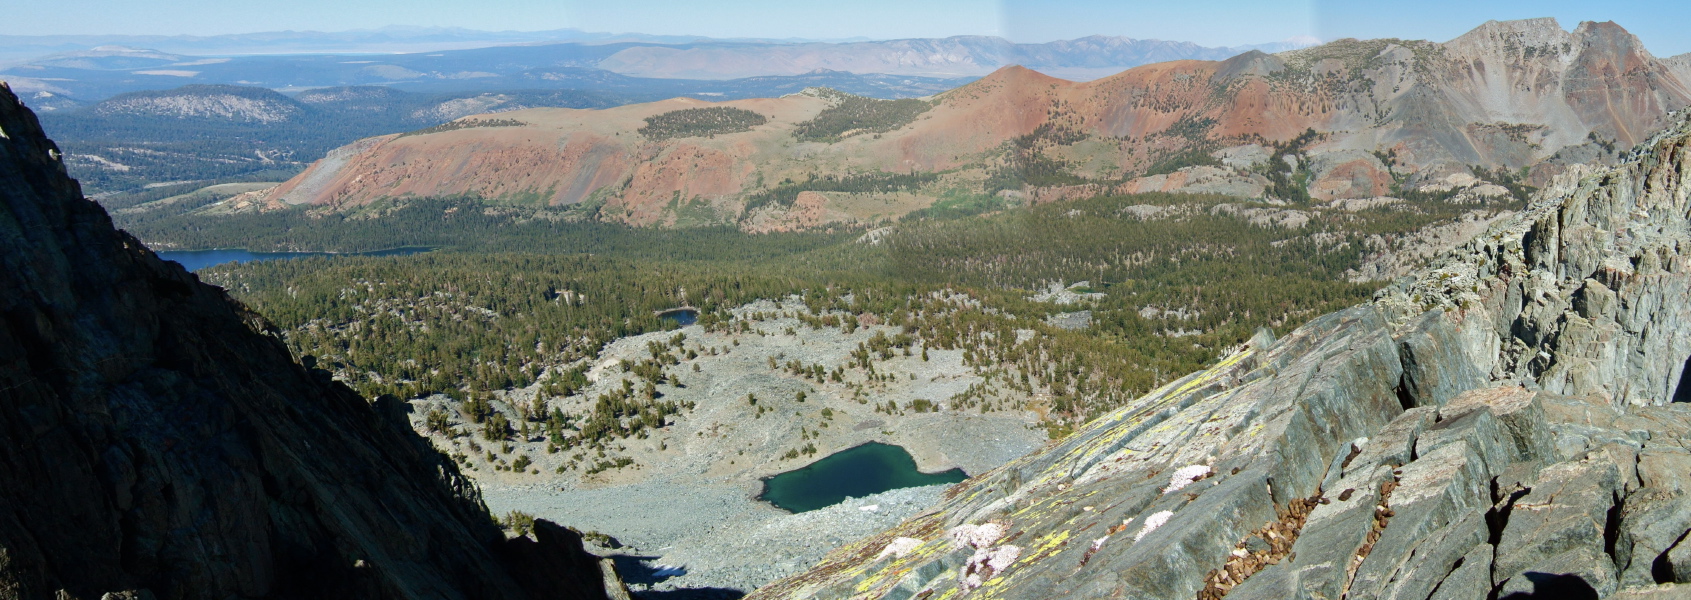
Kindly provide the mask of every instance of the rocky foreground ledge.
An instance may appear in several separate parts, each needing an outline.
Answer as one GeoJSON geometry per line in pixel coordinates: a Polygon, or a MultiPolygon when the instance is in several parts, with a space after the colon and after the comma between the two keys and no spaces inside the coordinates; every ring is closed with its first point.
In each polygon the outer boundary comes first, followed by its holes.
{"type": "Polygon", "coordinates": [[[1686,361],[1691,349],[1691,216],[1691,126],[1682,118],[1615,169],[1568,173],[1524,210],[1415,276],[1384,289],[1373,302],[1316,319],[1277,341],[1265,333],[1214,367],[1169,384],[1062,441],[955,487],[937,507],[892,529],[837,550],[809,571],[759,589],[752,598],[1371,598],[1691,598],[1691,403],[1686,361]]]}

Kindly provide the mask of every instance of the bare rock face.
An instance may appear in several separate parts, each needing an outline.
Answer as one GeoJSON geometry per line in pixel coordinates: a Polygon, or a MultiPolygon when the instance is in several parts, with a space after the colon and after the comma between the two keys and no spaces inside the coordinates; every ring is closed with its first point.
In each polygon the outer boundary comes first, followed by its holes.
{"type": "Polygon", "coordinates": [[[408,427],[399,402],[368,403],[321,372],[296,364],[263,319],[112,227],[108,216],[67,177],[58,150],[10,90],[0,85],[0,472],[0,598],[604,598],[608,587],[599,563],[569,530],[542,522],[532,538],[507,540],[488,515],[474,487],[408,427]]]}
{"type": "MultiPolygon", "coordinates": [[[[755,591],[753,598],[1384,598],[1681,598],[1691,580],[1691,335],[1691,259],[1691,120],[1679,119],[1616,168],[1572,170],[1524,210],[1363,305],[1316,319],[1277,341],[1265,333],[1210,369],[1176,380],[1041,451],[960,484],[932,512],[835,552],[810,571],[755,591]]],[[[1518,26],[1507,33],[1527,42],[1538,39],[1518,26]]]]}
{"type": "Polygon", "coordinates": [[[1388,168],[1376,157],[1366,152],[1355,150],[1342,150],[1311,156],[1311,169],[1314,180],[1309,187],[1311,197],[1320,200],[1348,199],[1381,197],[1391,193],[1392,175],[1388,168]]]}
{"type": "Polygon", "coordinates": [[[1560,395],[1597,395],[1623,405],[1655,405],[1688,399],[1691,387],[1685,384],[1686,357],[1691,355],[1691,337],[1669,333],[1691,322],[1691,223],[1691,205],[1683,175],[1691,158],[1691,136],[1683,123],[1649,141],[1634,159],[1614,169],[1573,171],[1561,177],[1522,214],[1499,223],[1461,249],[1433,263],[1428,269],[1381,292],[1377,302],[1397,322],[1407,322],[1429,310],[1445,309],[1452,323],[1474,323],[1455,339],[1464,346],[1498,347],[1498,352],[1474,352],[1475,367],[1495,380],[1523,380],[1560,395]]]}

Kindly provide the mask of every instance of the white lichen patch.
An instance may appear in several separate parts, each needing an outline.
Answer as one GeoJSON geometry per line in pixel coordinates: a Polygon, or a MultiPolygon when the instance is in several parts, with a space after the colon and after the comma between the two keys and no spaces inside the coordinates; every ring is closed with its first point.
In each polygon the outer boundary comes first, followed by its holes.
{"type": "Polygon", "coordinates": [[[904,537],[898,537],[886,546],[881,553],[877,556],[876,560],[890,556],[897,558],[903,558],[922,544],[922,540],[916,538],[904,537]]]}
{"type": "Polygon", "coordinates": [[[1005,534],[1005,528],[1002,524],[989,522],[980,525],[962,524],[950,530],[950,537],[958,546],[967,546],[981,549],[989,547],[1005,534]]]}
{"type": "Polygon", "coordinates": [[[1161,491],[1165,494],[1170,493],[1184,488],[1190,484],[1206,477],[1211,474],[1211,468],[1206,465],[1191,465],[1177,470],[1171,475],[1170,484],[1161,491]]]}
{"type": "Polygon", "coordinates": [[[1154,514],[1146,518],[1143,526],[1140,531],[1136,534],[1134,540],[1136,543],[1152,532],[1164,525],[1172,516],[1173,512],[1165,510],[1154,514]]]}

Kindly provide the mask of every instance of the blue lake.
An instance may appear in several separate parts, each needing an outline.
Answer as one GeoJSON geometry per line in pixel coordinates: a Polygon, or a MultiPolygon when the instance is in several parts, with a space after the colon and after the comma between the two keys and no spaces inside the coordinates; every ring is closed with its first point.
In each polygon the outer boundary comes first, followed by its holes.
{"type": "Polygon", "coordinates": [[[680,326],[687,326],[696,324],[699,312],[695,309],[687,308],[679,308],[665,311],[657,315],[662,319],[671,321],[680,326]]]}
{"type": "Polygon", "coordinates": [[[932,474],[918,471],[913,457],[901,446],[871,442],[833,454],[807,466],[765,479],[763,492],[758,498],[795,513],[820,509],[849,499],[902,488],[961,482],[969,477],[960,468],[932,474]]]}
{"type": "Polygon", "coordinates": [[[407,247],[366,252],[349,253],[301,252],[256,252],[239,249],[160,251],[156,253],[163,259],[177,262],[190,271],[197,271],[207,267],[229,263],[241,263],[316,256],[395,256],[415,254],[432,250],[427,247],[407,247]]]}

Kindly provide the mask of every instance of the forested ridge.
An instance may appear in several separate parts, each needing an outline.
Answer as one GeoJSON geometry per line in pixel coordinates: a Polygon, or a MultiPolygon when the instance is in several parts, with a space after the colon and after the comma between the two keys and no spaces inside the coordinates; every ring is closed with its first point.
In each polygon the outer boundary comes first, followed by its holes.
{"type": "Polygon", "coordinates": [[[884,133],[907,125],[934,106],[934,102],[918,99],[885,100],[854,95],[827,88],[817,88],[810,92],[833,101],[833,105],[819,112],[816,117],[797,125],[793,134],[796,140],[833,143],[851,135],[861,133],[884,133]]]}
{"type": "Polygon", "coordinates": [[[806,179],[798,181],[786,180],[769,189],[755,192],[747,196],[745,210],[749,212],[761,207],[772,204],[790,208],[796,201],[799,194],[806,191],[861,193],[886,193],[908,191],[937,180],[939,174],[914,172],[906,174],[878,172],[817,177],[813,174],[806,179]]]}
{"type": "Polygon", "coordinates": [[[731,107],[703,107],[666,112],[646,119],[646,125],[638,130],[640,134],[653,140],[690,137],[702,137],[746,131],[767,122],[767,118],[753,111],[731,107]]]}
{"type": "Polygon", "coordinates": [[[143,189],[143,185],[190,181],[206,184],[259,177],[273,181],[288,179],[332,149],[365,137],[403,132],[430,127],[495,126],[512,124],[509,120],[483,118],[470,125],[450,125],[450,116],[438,114],[441,106],[493,96],[506,107],[555,106],[574,108],[606,108],[631,101],[621,94],[568,90],[512,90],[493,94],[404,92],[382,88],[331,88],[303,93],[298,100],[265,89],[236,86],[187,86],[179,89],[125,94],[77,111],[41,113],[43,128],[59,143],[75,176],[91,191],[114,192],[143,189]],[[233,116],[176,116],[152,113],[133,105],[146,100],[198,101],[200,96],[231,95],[249,100],[277,120],[265,121],[233,116]]]}
{"type": "MultiPolygon", "coordinates": [[[[959,349],[987,382],[950,403],[972,410],[1038,409],[1056,433],[1217,358],[1263,326],[1283,333],[1310,317],[1365,300],[1378,285],[1344,280],[1365,259],[1368,236],[1412,231],[1461,213],[1458,207],[1436,203],[1345,212],[1312,210],[1302,227],[1263,226],[1238,211],[1252,208],[1218,197],[1147,193],[1011,209],[980,217],[904,221],[871,243],[858,232],[749,235],[725,228],[655,230],[510,212],[453,210],[472,199],[413,201],[374,219],[306,215],[305,211],[232,216],[220,226],[145,229],[151,235],[181,235],[193,245],[230,240],[243,231],[260,247],[332,249],[434,245],[442,250],[415,256],[315,258],[220,267],[201,273],[276,322],[296,352],[314,357],[367,396],[445,393],[470,401],[487,392],[542,383],[550,395],[576,394],[582,366],[612,339],[674,326],[655,313],[684,304],[699,308],[702,326],[754,331],[757,318],[730,311],[757,299],[803,298],[808,309],[800,318],[816,327],[857,328],[861,319],[895,326],[911,349],[959,349]],[[1033,299],[1051,283],[1086,280],[1088,298],[1067,306],[1033,299]],[[1046,323],[1056,313],[1091,310],[1092,326],[1074,332],[1046,323]]],[[[880,349],[864,349],[862,359],[840,365],[800,365],[803,369],[872,385],[880,349]]],[[[625,377],[666,385],[675,376],[655,351],[651,363],[625,365],[625,377]]],[[[554,414],[538,409],[533,418],[554,425],[608,417],[554,414]]],[[[637,430],[600,423],[603,436],[637,430]]]]}
{"type": "Polygon", "coordinates": [[[412,246],[444,247],[466,252],[607,253],[642,259],[683,259],[749,253],[755,256],[780,255],[851,239],[845,234],[809,233],[753,237],[728,227],[704,227],[675,230],[648,229],[591,220],[576,207],[553,209],[521,207],[488,207],[478,197],[383,200],[355,212],[316,212],[301,206],[273,212],[209,215],[166,212],[118,215],[118,225],[157,248],[243,248],[256,251],[310,251],[357,252],[412,246]]]}

